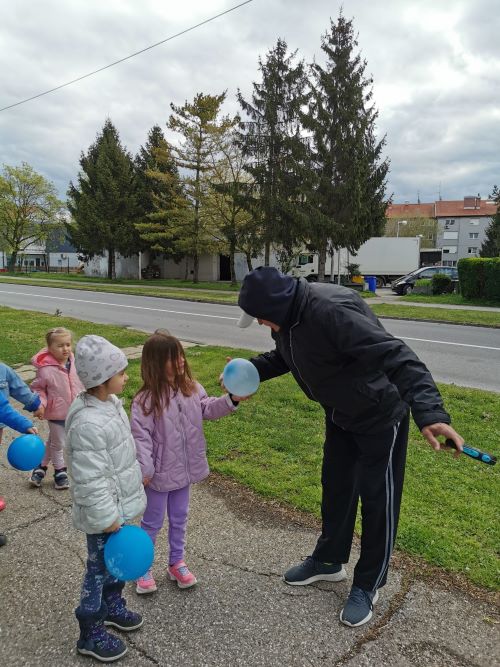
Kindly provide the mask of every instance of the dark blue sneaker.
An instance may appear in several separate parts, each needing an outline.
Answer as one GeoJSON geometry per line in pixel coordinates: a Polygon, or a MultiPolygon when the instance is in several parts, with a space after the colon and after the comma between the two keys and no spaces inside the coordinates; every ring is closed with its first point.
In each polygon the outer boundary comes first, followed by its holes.
{"type": "Polygon", "coordinates": [[[351,627],[357,627],[366,623],[372,618],[374,605],[378,599],[378,589],[374,592],[366,591],[358,587],[353,586],[348,597],[346,604],[340,614],[340,619],[342,623],[351,627]]]}
{"type": "Polygon", "coordinates": [[[101,662],[112,662],[118,660],[126,654],[127,648],[122,640],[108,633],[102,623],[97,623],[85,632],[82,632],[80,638],[77,643],[77,649],[78,653],[92,657],[101,662]]]}
{"type": "Polygon", "coordinates": [[[315,560],[312,556],[307,556],[302,563],[289,569],[284,575],[284,582],[290,585],[307,585],[317,581],[322,581],[339,582],[345,579],[347,575],[342,563],[326,563],[315,560]]]}
{"type": "Polygon", "coordinates": [[[126,608],[125,599],[120,596],[116,596],[108,606],[108,614],[104,621],[105,626],[112,626],[118,629],[126,632],[135,630],[139,628],[143,625],[143,619],[141,615],[126,608]]]}
{"type": "Polygon", "coordinates": [[[4,533],[0,533],[0,547],[3,546],[5,546],[7,543],[7,538],[4,533]]]}

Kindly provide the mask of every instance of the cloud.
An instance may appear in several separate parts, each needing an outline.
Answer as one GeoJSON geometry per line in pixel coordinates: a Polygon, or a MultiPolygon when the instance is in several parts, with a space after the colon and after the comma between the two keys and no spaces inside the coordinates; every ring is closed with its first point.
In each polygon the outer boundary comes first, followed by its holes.
{"type": "MultiPolygon", "coordinates": [[[[378,127],[380,135],[387,134],[386,153],[391,160],[388,190],[396,201],[415,200],[418,190],[427,201],[436,197],[441,183],[442,195],[453,200],[478,191],[485,196],[499,180],[500,141],[498,132],[500,85],[500,56],[497,42],[500,26],[495,1],[439,0],[389,0],[381,4],[354,0],[343,7],[346,18],[354,17],[354,27],[359,36],[359,48],[374,79],[374,99],[379,112],[378,127]]],[[[1,162],[14,165],[24,160],[54,182],[64,198],[69,181],[76,178],[80,153],[87,150],[108,115],[119,130],[123,143],[135,154],[155,123],[165,129],[171,102],[181,104],[199,92],[219,93],[227,89],[226,113],[237,113],[236,91],[239,87],[248,99],[253,81],[258,80],[257,62],[281,37],[307,61],[322,60],[321,37],[329,27],[329,17],[336,18],[341,3],[322,0],[307,4],[300,0],[255,1],[194,31],[64,89],[0,113],[1,162]]],[[[0,38],[3,47],[0,56],[0,106],[7,105],[108,64],[233,6],[229,0],[195,1],[173,5],[159,0],[74,1],[63,4],[54,0],[40,3],[18,0],[3,8],[0,38]]]]}

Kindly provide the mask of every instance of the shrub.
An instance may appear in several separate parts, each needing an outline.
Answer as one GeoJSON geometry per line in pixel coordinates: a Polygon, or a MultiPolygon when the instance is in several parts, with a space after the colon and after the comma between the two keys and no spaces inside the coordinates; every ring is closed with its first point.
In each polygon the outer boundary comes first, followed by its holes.
{"type": "Polygon", "coordinates": [[[418,279],[415,284],[413,291],[414,294],[424,294],[428,295],[432,294],[432,279],[418,279]]]}
{"type": "Polygon", "coordinates": [[[452,284],[451,277],[445,274],[438,273],[433,275],[432,280],[432,294],[436,295],[441,294],[448,293],[452,291],[452,284]]]}
{"type": "Polygon", "coordinates": [[[479,298],[495,300],[500,300],[500,258],[466,258],[458,260],[458,268],[461,293],[466,298],[479,298]]]}

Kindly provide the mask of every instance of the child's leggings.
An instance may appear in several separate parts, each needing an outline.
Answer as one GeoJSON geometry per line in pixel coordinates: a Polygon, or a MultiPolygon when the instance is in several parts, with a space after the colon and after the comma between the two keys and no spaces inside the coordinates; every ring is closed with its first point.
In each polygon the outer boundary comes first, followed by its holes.
{"type": "Polygon", "coordinates": [[[164,492],[155,491],[147,486],[145,490],[147,497],[147,506],[140,525],[149,535],[154,542],[159,531],[163,525],[166,513],[168,517],[169,565],[172,565],[184,559],[185,541],[189,504],[190,487],[189,485],[180,489],[164,492]]]}
{"type": "Polygon", "coordinates": [[[86,571],[83,582],[79,607],[74,611],[82,627],[89,623],[101,622],[105,619],[108,613],[112,613],[115,606],[120,603],[124,582],[118,580],[109,573],[104,562],[104,546],[112,533],[104,533],[100,534],[87,534],[87,541],[88,556],[86,571]]]}
{"type": "Polygon", "coordinates": [[[47,466],[51,461],[55,470],[59,470],[65,467],[63,454],[63,450],[65,439],[65,430],[64,421],[48,421],[49,435],[46,445],[46,452],[41,464],[43,466],[47,466]]]}

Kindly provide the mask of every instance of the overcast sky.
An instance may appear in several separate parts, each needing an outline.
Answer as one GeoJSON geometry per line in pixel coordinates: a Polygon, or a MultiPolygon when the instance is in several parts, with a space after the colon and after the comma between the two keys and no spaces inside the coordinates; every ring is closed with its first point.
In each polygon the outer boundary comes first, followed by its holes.
{"type": "MultiPolygon", "coordinates": [[[[343,0],[345,17],[353,18],[361,52],[374,79],[374,98],[379,111],[378,132],[387,135],[386,153],[391,161],[388,189],[395,203],[415,202],[419,191],[421,201],[435,201],[440,190],[443,199],[459,199],[472,193],[487,197],[495,183],[500,185],[500,12],[497,0],[343,0]]],[[[70,179],[76,178],[81,150],[86,151],[108,115],[119,131],[123,143],[134,154],[145,141],[149,129],[157,123],[165,130],[170,102],[181,104],[199,92],[215,94],[228,89],[226,112],[239,111],[235,96],[239,87],[247,98],[253,81],[258,80],[257,62],[281,37],[309,63],[315,55],[321,62],[320,42],[331,17],[336,19],[341,3],[333,0],[255,0],[243,7],[189,33],[87,79],[23,105],[0,112],[0,163],[15,165],[25,161],[55,183],[63,199],[70,179]]],[[[13,2],[2,1],[0,33],[0,108],[75,78],[128,55],[238,4],[238,0],[185,0],[176,3],[163,0],[17,0],[13,2]]]]}

